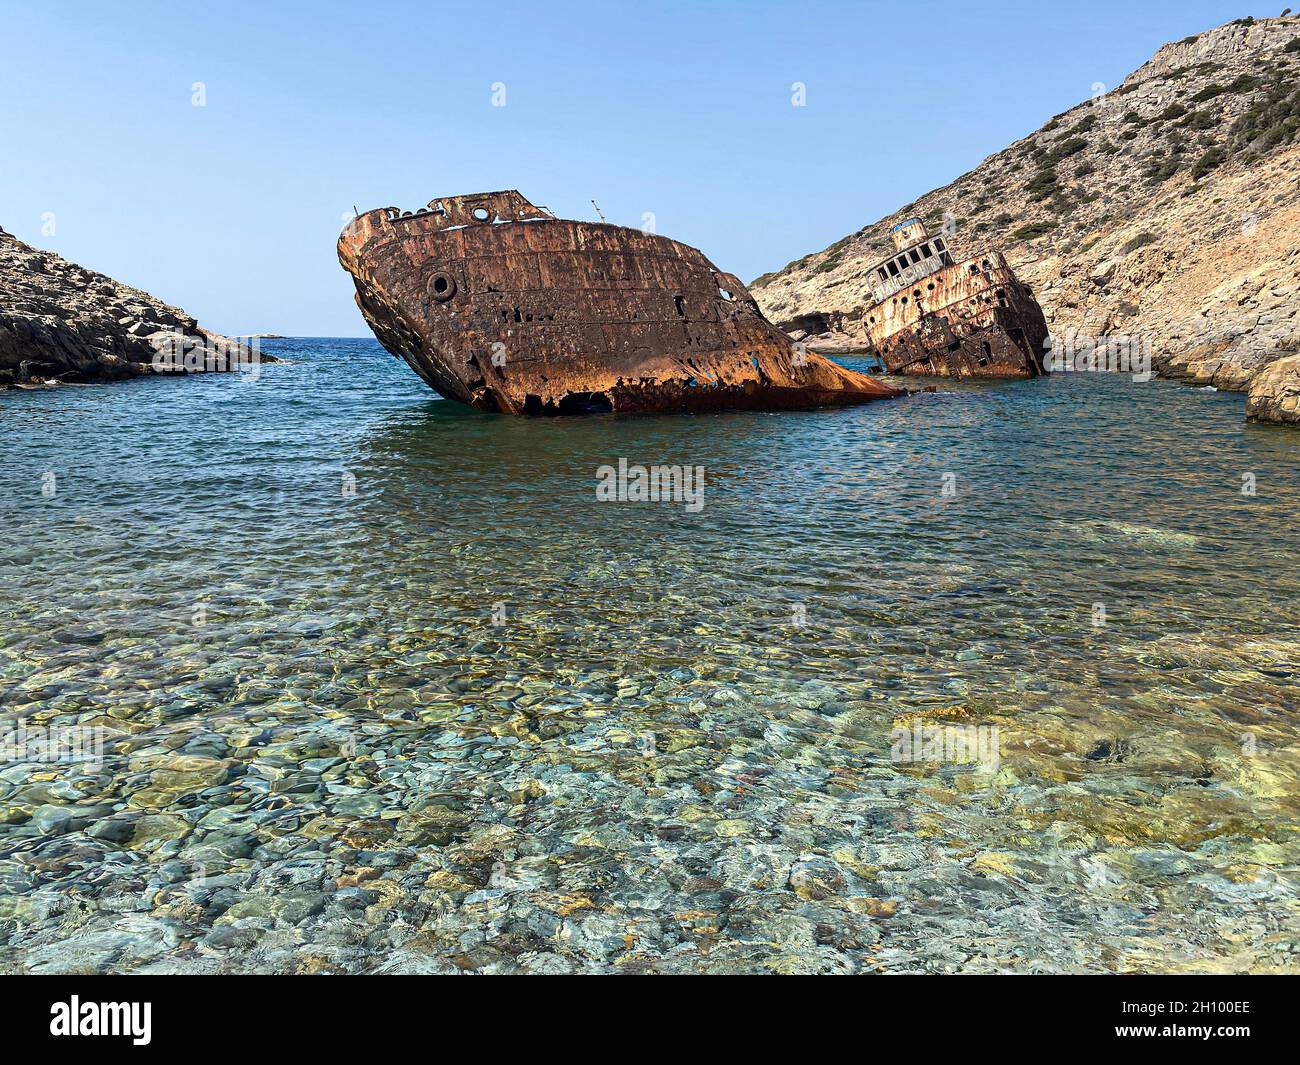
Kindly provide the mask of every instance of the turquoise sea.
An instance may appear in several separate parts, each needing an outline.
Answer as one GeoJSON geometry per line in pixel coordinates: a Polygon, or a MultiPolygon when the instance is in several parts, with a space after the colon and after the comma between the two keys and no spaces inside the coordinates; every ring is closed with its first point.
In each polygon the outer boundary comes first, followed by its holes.
{"type": "Polygon", "coordinates": [[[1245,423],[1244,397],[1101,373],[963,386],[847,410],[706,416],[508,419],[445,403],[371,339],[265,341],[282,363],[261,372],[0,394],[0,724],[0,965],[10,971],[955,972],[1300,970],[1300,432],[1245,423]],[[598,469],[618,463],[702,467],[704,504],[597,501],[598,469]],[[85,746],[80,760],[46,757],[31,736],[69,736],[85,746]]]}

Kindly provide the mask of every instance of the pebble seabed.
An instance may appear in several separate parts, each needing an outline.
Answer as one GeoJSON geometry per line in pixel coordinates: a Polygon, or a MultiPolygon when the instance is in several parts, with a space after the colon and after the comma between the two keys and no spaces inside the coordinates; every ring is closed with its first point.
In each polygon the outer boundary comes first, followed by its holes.
{"type": "Polygon", "coordinates": [[[364,342],[286,341],[260,381],[151,382],[0,396],[15,442],[0,475],[0,710],[12,744],[0,764],[0,967],[9,972],[296,973],[733,973],[1298,971],[1300,750],[1295,732],[1300,623],[1300,435],[1243,423],[1240,398],[1090,375],[948,392],[846,411],[676,419],[509,420],[451,409],[364,342]],[[703,465],[705,506],[594,502],[596,468],[618,460],[703,465]],[[910,736],[979,728],[996,756],[973,763],[936,748],[899,760],[900,729],[910,736]],[[84,761],[42,759],[29,737],[71,727],[104,743],[84,761]]]}

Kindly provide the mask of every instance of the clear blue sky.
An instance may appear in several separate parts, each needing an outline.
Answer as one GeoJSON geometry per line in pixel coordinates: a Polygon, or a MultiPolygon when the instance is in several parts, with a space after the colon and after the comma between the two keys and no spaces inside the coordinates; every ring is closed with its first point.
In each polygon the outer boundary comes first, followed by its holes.
{"type": "Polygon", "coordinates": [[[333,249],[345,211],[391,205],[414,209],[436,196],[513,187],[563,216],[590,218],[593,196],[610,221],[637,226],[653,211],[659,232],[698,246],[722,268],[748,279],[821,247],[949,180],[1089,95],[1094,82],[1116,85],[1161,44],[1248,14],[1276,16],[1282,8],[1210,0],[1047,2],[818,3],[814,2],[551,4],[471,3],[100,3],[0,1],[0,225],[21,238],[179,304],[216,331],[367,336],[333,249]],[[805,82],[807,106],[791,107],[791,85],[805,82]],[[494,82],[506,85],[506,107],[491,106],[494,82]],[[206,107],[191,106],[195,82],[206,87],[206,107]],[[55,234],[41,234],[45,213],[54,213],[55,234]]]}

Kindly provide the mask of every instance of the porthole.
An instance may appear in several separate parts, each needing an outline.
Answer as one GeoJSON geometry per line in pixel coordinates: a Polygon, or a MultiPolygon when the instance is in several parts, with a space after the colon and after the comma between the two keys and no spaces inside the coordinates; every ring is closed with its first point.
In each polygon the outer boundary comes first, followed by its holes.
{"type": "Polygon", "coordinates": [[[433,276],[429,284],[429,292],[432,298],[440,302],[444,302],[452,298],[456,291],[456,284],[454,279],[448,275],[440,273],[433,276]]]}
{"type": "Polygon", "coordinates": [[[486,207],[480,206],[472,209],[472,215],[474,219],[481,222],[488,221],[491,216],[491,212],[486,207]]]}

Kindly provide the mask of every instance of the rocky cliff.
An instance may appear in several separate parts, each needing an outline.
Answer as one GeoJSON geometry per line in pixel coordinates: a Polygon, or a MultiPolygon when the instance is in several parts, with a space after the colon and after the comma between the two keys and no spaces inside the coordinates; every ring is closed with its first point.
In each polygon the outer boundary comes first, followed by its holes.
{"type": "MultiPolygon", "coordinates": [[[[807,333],[814,348],[850,350],[865,343],[864,312],[871,302],[866,269],[889,251],[889,226],[915,214],[949,235],[959,253],[988,243],[1003,248],[1014,269],[1036,292],[1055,336],[1125,336],[1149,343],[1157,373],[1226,389],[1248,390],[1263,368],[1300,350],[1300,16],[1258,21],[1243,19],[1166,46],[1116,88],[1063,113],[950,184],[749,286],[769,317],[789,330],[807,333]]],[[[1269,396],[1251,404],[1251,416],[1300,420],[1294,400],[1300,379],[1292,360],[1269,377],[1269,396]]]]}
{"type": "MultiPolygon", "coordinates": [[[[193,318],[147,294],[65,260],[55,254],[35,249],[0,230],[0,388],[31,382],[53,380],[81,382],[111,380],[152,372],[155,353],[161,349],[200,352],[221,351],[231,359],[250,360],[248,349],[200,327],[193,318]]],[[[199,359],[189,369],[206,368],[199,359]]],[[[262,354],[261,361],[275,361],[262,354]]]]}

